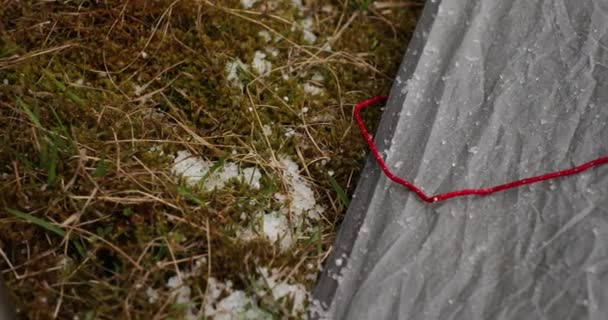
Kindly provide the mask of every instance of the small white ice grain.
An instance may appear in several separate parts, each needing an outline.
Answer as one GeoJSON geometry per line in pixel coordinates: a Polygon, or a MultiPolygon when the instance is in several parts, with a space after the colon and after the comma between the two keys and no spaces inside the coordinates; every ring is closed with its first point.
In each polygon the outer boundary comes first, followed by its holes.
{"type": "Polygon", "coordinates": [[[241,0],[241,3],[244,9],[249,9],[253,7],[258,0],[241,0]]]}
{"type": "Polygon", "coordinates": [[[473,148],[472,146],[469,150],[470,153],[472,154],[476,154],[479,150],[479,148],[475,146],[473,148]]]}
{"type": "Polygon", "coordinates": [[[335,259],[335,265],[338,267],[342,266],[343,262],[343,259],[342,258],[339,258],[335,259]]]}

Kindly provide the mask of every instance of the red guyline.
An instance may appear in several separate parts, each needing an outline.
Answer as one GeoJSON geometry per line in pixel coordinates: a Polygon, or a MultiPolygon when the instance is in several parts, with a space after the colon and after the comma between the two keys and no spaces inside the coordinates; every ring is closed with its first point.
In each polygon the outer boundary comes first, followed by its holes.
{"type": "Polygon", "coordinates": [[[576,174],[596,166],[608,163],[608,157],[601,157],[578,166],[560,171],[551,172],[537,176],[525,178],[487,188],[475,189],[467,189],[457,190],[429,196],[422,191],[419,187],[397,176],[391,172],[381,156],[360,115],[360,110],[378,102],[383,102],[387,100],[387,97],[379,96],[364,101],[355,106],[354,115],[361,132],[371,151],[374,157],[384,173],[388,178],[397,183],[406,187],[417,195],[421,199],[426,202],[431,203],[457,197],[473,195],[488,195],[505,190],[535,183],[542,181],[576,174]]]}

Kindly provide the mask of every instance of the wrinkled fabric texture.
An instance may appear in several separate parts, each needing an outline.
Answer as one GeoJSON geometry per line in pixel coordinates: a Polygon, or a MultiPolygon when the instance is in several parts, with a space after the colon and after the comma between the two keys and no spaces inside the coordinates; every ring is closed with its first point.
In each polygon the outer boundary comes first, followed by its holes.
{"type": "MultiPolygon", "coordinates": [[[[428,0],[398,75],[375,139],[391,171],[421,187],[429,195],[458,189],[487,187],[522,178],[568,168],[608,154],[608,1],[600,0],[428,0]]],[[[608,319],[608,165],[601,166],[577,175],[505,191],[490,196],[457,198],[433,204],[422,203],[413,193],[387,179],[370,156],[314,296],[312,318],[353,319],[608,319]]]]}

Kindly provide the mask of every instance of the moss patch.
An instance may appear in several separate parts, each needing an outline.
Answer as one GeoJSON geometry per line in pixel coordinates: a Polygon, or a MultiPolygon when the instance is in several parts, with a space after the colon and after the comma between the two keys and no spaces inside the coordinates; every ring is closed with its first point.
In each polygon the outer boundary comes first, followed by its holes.
{"type": "MultiPolygon", "coordinates": [[[[367,2],[309,1],[300,9],[289,2],[261,2],[244,11],[238,1],[142,1],[9,2],[0,14],[0,247],[6,256],[0,264],[22,315],[30,319],[62,318],[99,319],[184,318],[188,310],[199,310],[205,301],[209,278],[232,282],[234,288],[249,293],[261,308],[278,318],[301,317],[291,311],[292,299],[276,300],[256,289],[260,267],[282,270],[291,283],[301,283],[310,289],[332,243],[364,159],[365,147],[351,117],[353,104],[368,97],[387,94],[416,21],[417,9],[393,9],[380,12],[367,2]],[[259,212],[278,210],[285,205],[274,194],[289,192],[275,159],[286,155],[298,163],[301,175],[311,183],[318,202],[325,208],[322,217],[299,226],[298,237],[288,251],[262,237],[245,241],[238,235],[245,227],[259,222],[259,212]],[[220,190],[206,191],[186,183],[171,173],[172,158],[178,150],[188,150],[211,161],[227,160],[259,168],[264,173],[260,190],[234,180],[220,190]],[[191,269],[197,260],[200,265],[186,281],[191,291],[191,306],[180,305],[166,284],[169,278],[191,269]],[[270,71],[260,76],[251,65],[258,51],[264,53],[270,71]],[[47,228],[11,213],[10,208],[47,222],[47,228]],[[229,76],[226,66],[241,60],[234,79],[229,76]],[[159,302],[149,303],[148,287],[159,291],[159,302]]],[[[378,122],[379,110],[365,113],[369,123],[378,122]]]]}

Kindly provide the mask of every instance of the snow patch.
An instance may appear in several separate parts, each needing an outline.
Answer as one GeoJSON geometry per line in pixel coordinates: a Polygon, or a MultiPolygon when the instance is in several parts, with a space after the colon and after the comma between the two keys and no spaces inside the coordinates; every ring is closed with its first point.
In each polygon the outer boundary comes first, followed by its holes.
{"type": "Polygon", "coordinates": [[[308,297],[307,289],[301,284],[290,284],[285,281],[280,281],[280,273],[275,269],[269,270],[265,268],[260,268],[259,271],[262,276],[262,278],[270,289],[274,299],[277,300],[287,297],[291,298],[293,302],[293,306],[291,312],[293,316],[304,310],[304,304],[308,297]]]}
{"type": "Polygon", "coordinates": [[[272,212],[263,215],[263,226],[262,230],[265,237],[269,240],[273,242],[280,241],[279,244],[281,249],[285,250],[289,248],[292,244],[293,240],[288,220],[286,219],[285,215],[279,212],[272,212]]]}
{"type": "Polygon", "coordinates": [[[312,17],[307,17],[300,22],[301,27],[302,25],[303,39],[306,43],[311,44],[315,43],[317,39],[317,37],[312,30],[313,25],[313,21],[312,17]]]}
{"type": "Polygon", "coordinates": [[[261,75],[271,71],[272,67],[272,63],[266,60],[267,55],[263,52],[258,50],[259,51],[255,51],[254,56],[252,63],[252,67],[257,73],[261,75]]]}
{"type": "Polygon", "coordinates": [[[303,86],[303,90],[307,93],[311,95],[319,95],[323,93],[324,91],[324,89],[308,83],[305,83],[303,86]]]}
{"type": "Polygon", "coordinates": [[[314,192],[309,184],[299,173],[299,167],[293,160],[287,157],[281,157],[280,162],[284,168],[283,173],[287,181],[289,191],[290,203],[290,209],[298,216],[302,216],[316,212],[320,213],[315,201],[314,192]]]}
{"type": "Polygon", "coordinates": [[[236,179],[248,184],[255,189],[260,189],[261,172],[256,168],[242,168],[234,163],[226,162],[218,169],[214,172],[209,171],[217,164],[192,155],[188,150],[178,152],[173,164],[173,173],[184,178],[189,185],[197,185],[204,177],[203,188],[208,191],[215,189],[222,189],[231,179],[236,179]]]}
{"type": "Polygon", "coordinates": [[[228,62],[225,68],[226,75],[226,79],[234,86],[238,88],[243,89],[242,76],[243,72],[247,73],[250,68],[239,59],[235,59],[234,61],[228,62]]]}
{"type": "Polygon", "coordinates": [[[145,86],[141,86],[137,84],[134,84],[133,86],[134,90],[134,94],[137,96],[141,96],[142,94],[145,90],[145,86]]]}
{"type": "Polygon", "coordinates": [[[155,303],[158,300],[159,296],[157,290],[154,289],[150,287],[148,287],[146,291],[146,294],[148,298],[148,302],[151,304],[155,303]]]}
{"type": "Polygon", "coordinates": [[[297,9],[298,9],[299,13],[302,14],[304,10],[304,6],[302,2],[302,0],[291,0],[292,6],[297,9]]]}
{"type": "MultiPolygon", "coordinates": [[[[274,198],[283,205],[279,210],[267,211],[268,212],[261,211],[254,214],[258,220],[250,225],[238,231],[236,236],[243,241],[249,241],[262,237],[273,243],[277,243],[281,250],[288,250],[296,238],[295,229],[304,230],[303,226],[307,219],[318,220],[325,209],[316,203],[315,194],[309,182],[299,174],[299,166],[290,158],[282,155],[279,159],[280,174],[287,187],[287,192],[283,193],[275,193],[274,198]]],[[[246,218],[246,212],[242,215],[246,218]]]]}
{"type": "Polygon", "coordinates": [[[292,137],[296,135],[296,131],[292,128],[284,128],[284,136],[287,137],[292,137]]]}
{"type": "Polygon", "coordinates": [[[273,47],[267,47],[266,46],[265,51],[271,55],[271,56],[276,57],[280,54],[279,53],[278,49],[277,49],[273,47]]]}
{"type": "Polygon", "coordinates": [[[217,320],[250,319],[271,319],[271,315],[259,308],[255,300],[244,292],[240,290],[232,290],[232,282],[228,281],[225,285],[212,277],[208,281],[208,286],[205,298],[206,303],[203,309],[205,316],[217,320]],[[225,293],[229,294],[220,300],[220,296],[225,293]]]}
{"type": "Polygon", "coordinates": [[[321,82],[323,82],[325,80],[323,76],[320,73],[316,72],[315,72],[311,78],[312,81],[321,82]]]}
{"type": "Polygon", "coordinates": [[[241,3],[244,9],[249,9],[253,7],[258,1],[259,0],[241,0],[241,3]]]}
{"type": "MultiPolygon", "coordinates": [[[[230,281],[225,284],[218,281],[212,277],[208,281],[207,290],[205,297],[205,303],[203,310],[206,317],[218,320],[247,319],[272,319],[272,315],[260,308],[256,300],[256,296],[252,296],[241,290],[234,290],[230,281]]],[[[293,302],[291,310],[291,315],[295,317],[302,314],[305,310],[305,302],[310,297],[303,284],[295,283],[289,283],[281,279],[280,272],[276,269],[258,268],[260,276],[255,282],[262,287],[267,289],[255,293],[260,297],[270,293],[273,299],[277,301],[281,299],[289,298],[293,302]]]]}
{"type": "Polygon", "coordinates": [[[264,30],[258,32],[258,36],[259,36],[267,43],[271,41],[272,40],[272,36],[271,35],[268,31],[264,30]]]}

